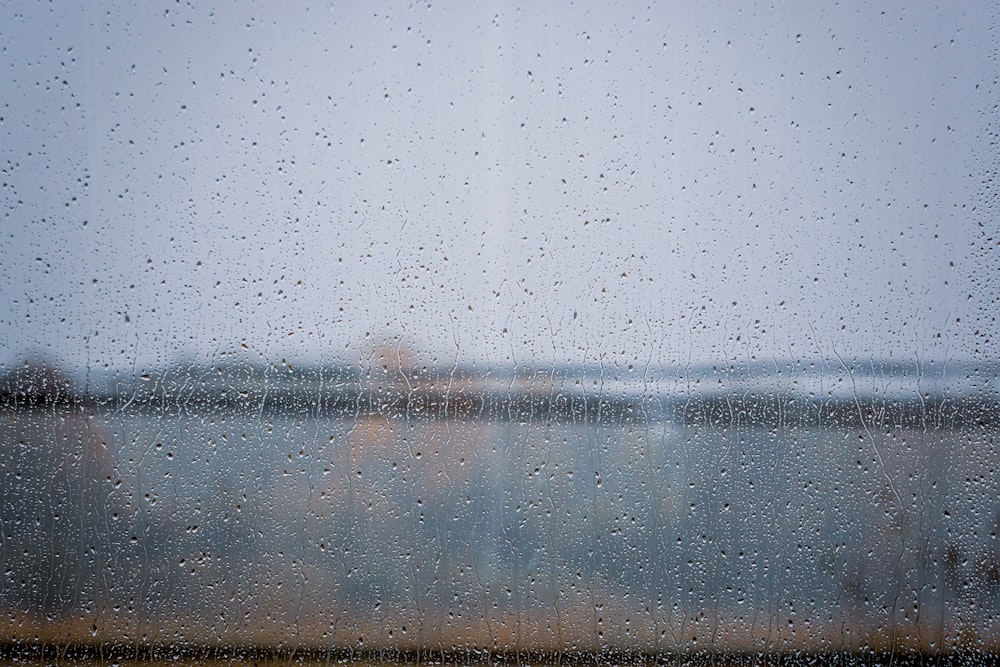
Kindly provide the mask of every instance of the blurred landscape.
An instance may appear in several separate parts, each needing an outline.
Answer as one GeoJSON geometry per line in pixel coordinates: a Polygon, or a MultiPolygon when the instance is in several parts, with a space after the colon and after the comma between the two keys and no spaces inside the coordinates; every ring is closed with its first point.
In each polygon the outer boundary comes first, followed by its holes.
{"type": "Polygon", "coordinates": [[[999,368],[969,364],[816,361],[652,368],[544,367],[495,369],[422,367],[388,346],[363,363],[300,367],[285,364],[172,365],[154,371],[92,377],[85,386],[54,366],[35,361],[9,368],[0,381],[0,485],[3,575],[0,610],[5,646],[257,647],[373,651],[596,652],[684,653],[890,652],[944,654],[959,650],[1000,651],[1000,502],[996,490],[999,368]]]}
{"type": "Polygon", "coordinates": [[[0,236],[0,664],[664,664],[987,664],[1000,653],[1000,356],[996,353],[1000,260],[997,203],[1000,3],[648,3],[399,2],[171,3],[0,1],[0,236]]]}

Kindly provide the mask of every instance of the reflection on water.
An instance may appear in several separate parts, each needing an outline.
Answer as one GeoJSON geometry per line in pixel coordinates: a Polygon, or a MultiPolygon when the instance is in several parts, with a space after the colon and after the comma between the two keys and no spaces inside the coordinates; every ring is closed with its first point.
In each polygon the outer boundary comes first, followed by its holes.
{"type": "Polygon", "coordinates": [[[988,492],[995,463],[993,427],[980,423],[924,423],[875,417],[825,423],[798,419],[680,419],[663,409],[647,418],[572,419],[561,413],[519,419],[498,411],[469,412],[441,420],[377,409],[351,415],[200,407],[183,402],[156,406],[70,402],[10,407],[0,413],[3,574],[0,602],[5,641],[131,645],[290,646],[406,651],[429,647],[557,651],[736,651],[740,653],[912,649],[928,652],[1000,646],[999,500],[988,492]]]}

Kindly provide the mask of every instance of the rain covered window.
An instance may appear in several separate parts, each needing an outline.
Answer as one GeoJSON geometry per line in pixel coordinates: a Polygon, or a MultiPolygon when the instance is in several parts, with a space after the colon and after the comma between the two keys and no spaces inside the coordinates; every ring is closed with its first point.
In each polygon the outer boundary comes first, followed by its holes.
{"type": "Polygon", "coordinates": [[[491,662],[878,661],[973,658],[1000,652],[999,356],[997,352],[997,12],[988,3],[647,5],[642,3],[39,3],[15,0],[0,7],[0,650],[4,661],[93,664],[170,662],[491,662]]]}

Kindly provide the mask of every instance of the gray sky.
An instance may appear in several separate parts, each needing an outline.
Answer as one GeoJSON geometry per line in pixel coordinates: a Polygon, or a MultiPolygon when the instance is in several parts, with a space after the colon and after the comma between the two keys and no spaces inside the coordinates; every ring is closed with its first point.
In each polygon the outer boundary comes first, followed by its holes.
{"type": "Polygon", "coordinates": [[[732,3],[716,9],[630,3],[331,3],[230,3],[217,7],[157,3],[11,3],[0,8],[0,183],[0,363],[38,352],[72,366],[129,368],[227,353],[302,360],[352,358],[397,335],[429,361],[615,363],[805,357],[989,358],[999,258],[987,245],[998,224],[981,185],[996,165],[983,137],[996,132],[996,13],[984,3],[918,3],[881,10],[846,2],[820,11],[794,3],[732,3]]]}

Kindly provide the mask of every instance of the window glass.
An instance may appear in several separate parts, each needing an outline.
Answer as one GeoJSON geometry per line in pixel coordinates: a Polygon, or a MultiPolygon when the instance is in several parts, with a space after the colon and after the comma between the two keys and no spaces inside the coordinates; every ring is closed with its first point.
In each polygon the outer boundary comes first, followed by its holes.
{"type": "Polygon", "coordinates": [[[996,11],[988,3],[804,6],[755,2],[717,7],[582,3],[61,3],[11,1],[0,7],[0,441],[0,652],[24,660],[287,658],[380,660],[569,659],[589,656],[936,657],[1000,652],[1000,491],[997,487],[1000,360],[995,350],[998,274],[996,203],[996,11]]]}

